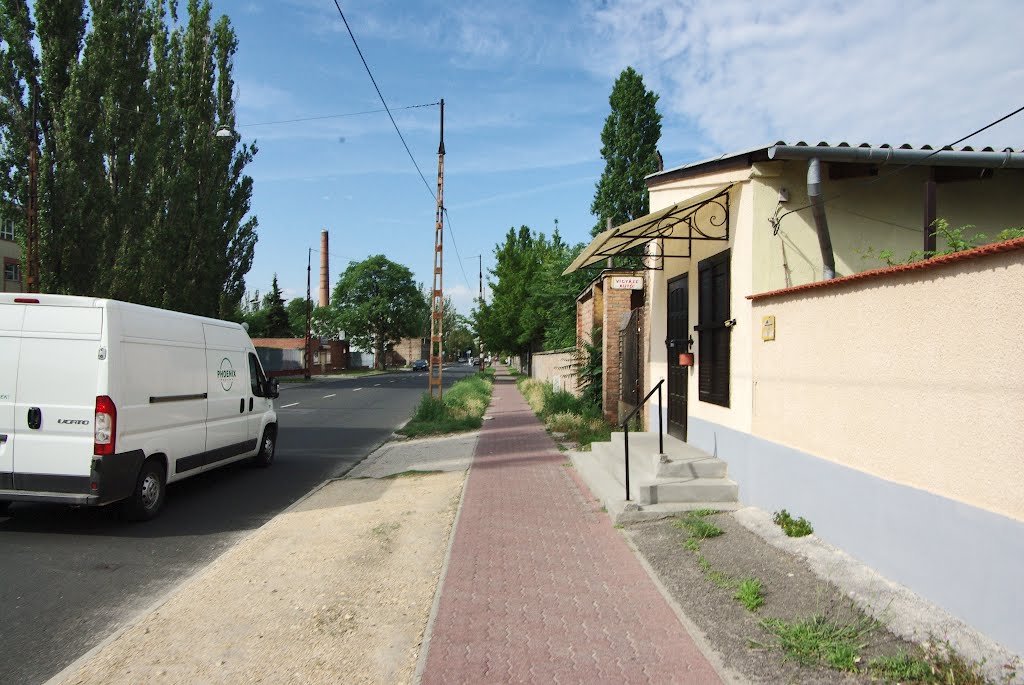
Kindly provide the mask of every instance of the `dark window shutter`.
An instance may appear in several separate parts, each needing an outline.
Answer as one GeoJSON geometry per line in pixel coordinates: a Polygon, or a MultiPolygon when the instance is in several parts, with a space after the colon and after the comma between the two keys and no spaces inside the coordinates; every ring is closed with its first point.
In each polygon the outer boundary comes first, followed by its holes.
{"type": "Polygon", "coordinates": [[[700,400],[729,407],[730,346],[731,329],[723,324],[730,319],[730,250],[726,250],[698,263],[699,304],[698,319],[699,323],[698,394],[700,400]]]}

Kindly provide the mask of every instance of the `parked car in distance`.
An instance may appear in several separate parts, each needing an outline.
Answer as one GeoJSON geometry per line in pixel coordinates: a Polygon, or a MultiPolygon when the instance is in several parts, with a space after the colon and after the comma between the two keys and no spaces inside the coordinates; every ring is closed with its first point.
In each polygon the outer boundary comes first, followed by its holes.
{"type": "Polygon", "coordinates": [[[420,359],[412,362],[412,371],[426,371],[428,368],[428,363],[425,359],[420,359]]]}

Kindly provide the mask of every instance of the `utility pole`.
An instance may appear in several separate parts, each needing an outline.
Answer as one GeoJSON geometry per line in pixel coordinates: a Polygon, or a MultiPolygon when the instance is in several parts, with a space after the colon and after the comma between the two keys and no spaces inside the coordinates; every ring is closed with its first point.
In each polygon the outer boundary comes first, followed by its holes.
{"type": "MultiPolygon", "coordinates": [[[[481,310],[484,302],[483,296],[482,275],[482,254],[477,257],[479,257],[479,299],[481,310]]],[[[480,341],[479,360],[479,370],[484,371],[483,344],[482,337],[480,341]]]]}
{"type": "Polygon", "coordinates": [[[308,380],[311,378],[311,365],[312,361],[311,346],[311,256],[312,248],[309,246],[307,258],[307,287],[306,310],[305,347],[305,369],[304,378],[308,380]]]}
{"type": "Polygon", "coordinates": [[[38,91],[37,86],[33,83],[31,109],[32,124],[31,128],[28,173],[28,200],[26,210],[26,251],[25,260],[27,273],[26,278],[26,291],[30,293],[36,293],[40,292],[39,273],[39,247],[37,203],[38,150],[37,139],[37,109],[38,91]]]}
{"type": "Polygon", "coordinates": [[[431,397],[436,396],[439,401],[442,397],[442,371],[443,353],[442,346],[443,324],[443,216],[444,212],[443,195],[443,175],[445,150],[443,137],[444,125],[444,99],[440,100],[440,141],[438,155],[437,204],[436,212],[434,266],[432,297],[430,355],[429,360],[429,392],[431,397]]]}

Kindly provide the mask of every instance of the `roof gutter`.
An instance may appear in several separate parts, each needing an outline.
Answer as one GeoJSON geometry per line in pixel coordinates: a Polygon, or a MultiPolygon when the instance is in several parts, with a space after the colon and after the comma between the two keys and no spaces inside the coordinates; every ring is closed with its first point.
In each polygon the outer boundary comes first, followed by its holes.
{"type": "Polygon", "coordinates": [[[772,160],[808,160],[813,158],[827,162],[869,163],[883,165],[888,163],[929,166],[953,166],[994,168],[1024,168],[1024,153],[1007,149],[1003,151],[971,151],[915,149],[883,147],[871,147],[788,145],[775,145],[768,148],[768,158],[772,160]]]}
{"type": "Polygon", "coordinates": [[[811,207],[823,262],[823,280],[829,280],[835,278],[835,261],[821,190],[821,171],[820,158],[813,157],[808,161],[807,182],[807,192],[811,207]]]}

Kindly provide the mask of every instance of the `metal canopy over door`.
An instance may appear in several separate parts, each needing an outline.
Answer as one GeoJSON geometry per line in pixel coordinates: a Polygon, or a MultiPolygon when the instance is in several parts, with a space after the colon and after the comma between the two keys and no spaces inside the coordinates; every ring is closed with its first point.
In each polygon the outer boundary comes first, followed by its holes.
{"type": "Polygon", "coordinates": [[[668,359],[668,431],[670,435],[685,441],[687,434],[687,401],[688,367],[680,365],[680,354],[688,352],[688,273],[668,283],[667,329],[668,359]]]}
{"type": "Polygon", "coordinates": [[[13,464],[16,430],[15,411],[16,391],[21,340],[21,332],[25,305],[4,304],[0,306],[0,490],[13,488],[13,464]]]}

